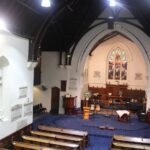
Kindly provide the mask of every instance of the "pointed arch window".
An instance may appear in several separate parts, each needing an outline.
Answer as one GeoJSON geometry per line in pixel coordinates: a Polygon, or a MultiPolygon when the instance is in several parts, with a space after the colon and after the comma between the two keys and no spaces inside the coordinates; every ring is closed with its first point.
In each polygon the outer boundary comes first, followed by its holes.
{"type": "Polygon", "coordinates": [[[108,58],[108,79],[113,80],[127,80],[127,68],[128,64],[126,55],[125,51],[121,49],[118,47],[114,49],[111,53],[108,58]]]}

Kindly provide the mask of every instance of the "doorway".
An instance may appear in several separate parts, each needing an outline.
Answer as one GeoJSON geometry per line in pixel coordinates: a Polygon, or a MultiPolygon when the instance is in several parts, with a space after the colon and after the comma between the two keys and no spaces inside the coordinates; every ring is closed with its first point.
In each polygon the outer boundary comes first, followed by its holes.
{"type": "Polygon", "coordinates": [[[57,87],[52,87],[51,94],[52,92],[51,99],[51,109],[50,113],[53,114],[58,114],[59,112],[59,101],[60,93],[60,89],[57,87]]]}

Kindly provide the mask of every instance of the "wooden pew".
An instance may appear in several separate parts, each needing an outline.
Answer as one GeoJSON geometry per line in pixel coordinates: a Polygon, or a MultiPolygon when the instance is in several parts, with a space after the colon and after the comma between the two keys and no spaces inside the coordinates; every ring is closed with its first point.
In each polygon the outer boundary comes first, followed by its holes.
{"type": "Polygon", "coordinates": [[[85,145],[84,146],[83,139],[80,137],[76,137],[68,135],[62,135],[54,133],[50,133],[39,131],[30,131],[31,134],[35,136],[52,139],[64,141],[66,141],[70,142],[68,141],[79,144],[80,145],[80,149],[84,149],[85,145]]]}
{"type": "Polygon", "coordinates": [[[62,149],[54,148],[46,147],[34,144],[27,143],[15,141],[12,143],[14,146],[15,150],[21,150],[23,147],[23,149],[36,150],[64,150],[62,149]]]}
{"type": "MultiPolygon", "coordinates": [[[[150,146],[148,145],[142,145],[134,143],[118,142],[113,142],[113,145],[118,148],[123,148],[127,150],[134,150],[132,149],[139,150],[150,150],[150,146]]],[[[115,150],[116,150],[116,149],[115,148],[115,150]]]]}
{"type": "Polygon", "coordinates": [[[111,150],[116,149],[114,150],[119,149],[128,149],[126,150],[134,149],[138,150],[142,149],[146,150],[150,150],[150,139],[143,138],[137,137],[132,137],[120,135],[115,135],[114,134],[112,143],[111,148],[111,150]]]}
{"type": "Polygon", "coordinates": [[[46,131],[47,133],[47,131],[52,133],[56,133],[66,135],[70,135],[74,136],[81,137],[83,138],[84,144],[86,147],[88,144],[88,132],[86,131],[82,131],[70,129],[59,128],[46,126],[44,125],[39,125],[38,128],[39,130],[46,131]]]}
{"type": "Polygon", "coordinates": [[[44,138],[40,138],[32,136],[22,136],[23,140],[34,143],[39,143],[43,145],[49,146],[53,146],[61,148],[64,148],[70,150],[68,149],[73,150],[80,150],[79,144],[72,143],[68,142],[66,142],[55,140],[51,140],[44,138]]]}
{"type": "Polygon", "coordinates": [[[134,137],[125,136],[119,135],[115,135],[113,136],[114,140],[125,142],[130,142],[144,144],[149,144],[150,146],[150,139],[146,138],[134,137]]]}

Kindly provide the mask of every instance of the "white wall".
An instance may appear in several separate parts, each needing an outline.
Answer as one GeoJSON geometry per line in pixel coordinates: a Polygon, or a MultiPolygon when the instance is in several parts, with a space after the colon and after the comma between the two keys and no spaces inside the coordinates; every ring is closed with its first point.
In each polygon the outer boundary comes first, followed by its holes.
{"type": "MultiPolygon", "coordinates": [[[[72,64],[70,77],[73,78],[77,76],[78,76],[78,90],[74,90],[74,94],[76,94],[80,98],[80,94],[82,90],[83,80],[82,74],[82,70],[84,70],[84,68],[85,62],[89,52],[91,51],[95,44],[96,43],[102,38],[113,31],[117,31],[123,34],[131,39],[136,45],[140,51],[147,68],[146,69],[148,73],[149,66],[149,60],[150,56],[149,53],[150,46],[146,43],[149,43],[150,42],[150,38],[140,30],[138,28],[134,27],[131,25],[119,22],[120,23],[116,22],[114,24],[114,29],[111,30],[107,29],[107,24],[105,24],[99,25],[93,28],[88,32],[84,35],[78,43],[75,49],[72,59],[72,64]]],[[[150,94],[147,93],[147,109],[150,108],[150,94]]],[[[146,87],[148,93],[150,91],[148,87],[148,81],[146,87]]],[[[143,79],[145,78],[144,76],[143,79]]]]}
{"type": "MultiPolygon", "coordinates": [[[[52,87],[56,87],[60,88],[61,84],[61,80],[66,80],[67,82],[68,74],[68,68],[67,70],[65,66],[62,67],[64,68],[60,68],[59,63],[59,53],[57,52],[42,52],[42,56],[41,77],[41,85],[43,85],[47,87],[47,89],[46,91],[42,91],[40,87],[35,87],[34,90],[34,104],[41,103],[43,103],[43,106],[47,108],[48,111],[52,110],[51,109],[51,89],[52,87]]],[[[62,96],[63,96],[67,93],[65,92],[61,92],[61,90],[60,89],[60,93],[59,110],[59,114],[64,113],[63,104],[62,96]]]]}
{"type": "Polygon", "coordinates": [[[27,67],[28,53],[29,40],[25,39],[15,36],[11,34],[0,33],[0,56],[4,56],[8,61],[9,63],[10,64],[5,67],[1,67],[2,73],[2,83],[1,88],[2,92],[0,100],[0,110],[4,112],[1,117],[0,126],[0,139],[1,139],[28,125],[32,123],[33,119],[33,116],[31,112],[29,115],[24,116],[24,104],[31,103],[32,105],[33,97],[33,70],[29,70],[27,67]],[[12,119],[11,108],[17,105],[19,103],[22,107],[21,112],[20,111],[21,117],[17,119],[13,120],[12,119]],[[24,97],[20,98],[19,96],[21,95],[19,88],[23,88],[21,87],[27,87],[27,91],[24,97]]]}
{"type": "Polygon", "coordinates": [[[108,64],[107,59],[109,54],[113,49],[118,47],[126,52],[127,57],[128,61],[128,65],[127,80],[121,80],[120,79],[119,84],[128,84],[128,88],[137,89],[146,89],[147,85],[147,77],[148,73],[147,72],[147,68],[143,57],[138,47],[131,41],[120,35],[106,41],[101,44],[92,52],[92,57],[91,55],[88,63],[89,65],[88,73],[89,77],[89,85],[97,87],[97,86],[101,87],[105,87],[106,83],[117,84],[115,80],[108,80],[107,78],[107,74],[108,64]],[[142,75],[142,79],[135,79],[135,77],[137,73],[142,75]]]}

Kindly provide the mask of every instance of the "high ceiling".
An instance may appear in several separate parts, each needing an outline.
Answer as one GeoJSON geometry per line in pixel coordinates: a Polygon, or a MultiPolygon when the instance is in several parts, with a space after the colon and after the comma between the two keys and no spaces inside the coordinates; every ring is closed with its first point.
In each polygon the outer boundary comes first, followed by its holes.
{"type": "MultiPolygon", "coordinates": [[[[30,39],[33,41],[34,47],[32,47],[34,52],[39,48],[44,51],[68,51],[72,44],[77,42],[81,38],[83,34],[87,32],[90,25],[108,5],[108,0],[52,0],[52,6],[49,8],[44,8],[40,6],[41,0],[0,0],[0,17],[5,19],[8,25],[9,30],[14,33],[30,39]]],[[[150,32],[149,28],[150,24],[150,0],[118,0],[122,5],[130,10],[130,11],[141,24],[144,28],[140,28],[150,37],[150,32]]],[[[103,21],[108,23],[108,17],[103,21]]],[[[116,16],[115,20],[120,21],[116,16]]],[[[127,20],[120,20],[125,21],[127,20]]]]}

